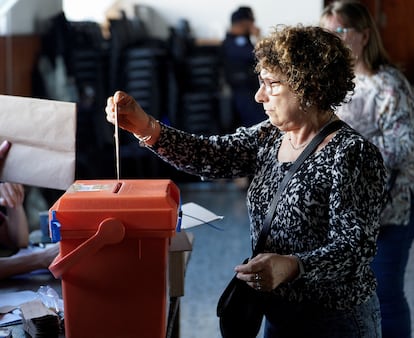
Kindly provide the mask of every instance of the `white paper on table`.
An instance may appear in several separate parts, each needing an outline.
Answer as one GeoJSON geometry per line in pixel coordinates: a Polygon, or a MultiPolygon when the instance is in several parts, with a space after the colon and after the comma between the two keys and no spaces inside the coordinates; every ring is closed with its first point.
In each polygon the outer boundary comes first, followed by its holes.
{"type": "Polygon", "coordinates": [[[0,173],[0,180],[35,186],[65,190],[73,183],[75,176],[76,108],[75,103],[21,97],[5,95],[0,95],[0,143],[4,140],[11,141],[11,147],[7,155],[0,173]]]}
{"type": "Polygon", "coordinates": [[[19,305],[39,298],[36,292],[32,291],[20,291],[16,292],[0,293],[0,327],[9,325],[13,325],[18,324],[22,322],[21,312],[18,308],[19,305]],[[4,314],[2,312],[9,311],[5,307],[9,307],[16,308],[12,311],[4,314]]]}
{"type": "Polygon", "coordinates": [[[181,229],[186,229],[190,228],[207,223],[213,222],[214,221],[223,219],[223,216],[219,216],[207,209],[193,202],[183,204],[181,207],[182,211],[181,229]]]}

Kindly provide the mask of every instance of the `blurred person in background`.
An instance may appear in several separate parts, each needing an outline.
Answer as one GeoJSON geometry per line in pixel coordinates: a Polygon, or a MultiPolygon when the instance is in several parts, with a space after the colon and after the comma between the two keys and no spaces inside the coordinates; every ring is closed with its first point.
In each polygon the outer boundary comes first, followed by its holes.
{"type": "MultiPolygon", "coordinates": [[[[26,213],[23,205],[25,196],[24,187],[20,184],[5,182],[0,182],[0,247],[2,255],[0,255],[0,280],[15,275],[29,272],[40,269],[47,269],[50,264],[59,252],[59,248],[58,244],[54,244],[44,249],[35,250],[26,254],[16,254],[20,249],[29,247],[29,226],[26,213]]],[[[0,161],[3,161],[10,147],[10,142],[4,141],[0,146],[0,161]]]]}
{"type": "Polygon", "coordinates": [[[367,8],[360,2],[352,0],[350,1],[334,1],[323,10],[320,22],[321,26],[337,34],[342,38],[352,51],[354,60],[354,68],[356,76],[354,92],[350,101],[337,108],[337,115],[366,137],[380,149],[388,172],[389,200],[381,216],[381,225],[378,241],[378,249],[372,265],[377,278],[378,290],[382,316],[382,330],[384,338],[411,338],[410,310],[404,291],[404,277],[414,233],[413,210],[414,166],[414,128],[413,124],[414,98],[411,86],[400,70],[392,64],[384,48],[376,25],[367,8]]]}
{"type": "Polygon", "coordinates": [[[225,82],[230,89],[230,106],[231,120],[230,131],[233,131],[236,127],[241,126],[249,127],[264,120],[265,118],[263,107],[254,100],[254,96],[257,89],[257,75],[254,70],[255,64],[254,45],[251,39],[258,39],[260,35],[260,30],[255,24],[255,20],[253,10],[249,7],[240,7],[231,14],[231,26],[224,39],[221,46],[221,60],[223,68],[225,82]]]}

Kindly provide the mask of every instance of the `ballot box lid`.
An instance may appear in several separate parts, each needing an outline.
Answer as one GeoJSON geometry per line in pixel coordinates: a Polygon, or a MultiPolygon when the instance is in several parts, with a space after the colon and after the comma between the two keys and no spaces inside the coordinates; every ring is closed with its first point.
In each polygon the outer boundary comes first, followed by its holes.
{"type": "Polygon", "coordinates": [[[132,179],[128,180],[76,180],[49,210],[49,219],[53,219],[50,214],[54,213],[61,226],[61,232],[69,231],[92,230],[96,229],[102,220],[109,218],[115,218],[121,220],[126,229],[145,231],[175,231],[179,214],[180,202],[180,195],[178,187],[169,179],[132,179]]]}

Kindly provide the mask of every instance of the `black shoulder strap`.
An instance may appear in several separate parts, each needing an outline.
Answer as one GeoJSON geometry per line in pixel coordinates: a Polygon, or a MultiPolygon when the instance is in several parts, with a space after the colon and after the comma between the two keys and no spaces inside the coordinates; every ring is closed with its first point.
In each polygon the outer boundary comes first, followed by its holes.
{"type": "Polygon", "coordinates": [[[253,256],[255,256],[263,250],[265,245],[266,239],[270,231],[270,227],[277,204],[279,199],[282,192],[293,175],[302,164],[306,158],[314,152],[317,147],[328,135],[337,130],[341,128],[345,123],[341,120],[336,120],[324,126],[306,147],[289,169],[278,188],[264,221],[262,229],[255,247],[253,250],[253,256]]]}

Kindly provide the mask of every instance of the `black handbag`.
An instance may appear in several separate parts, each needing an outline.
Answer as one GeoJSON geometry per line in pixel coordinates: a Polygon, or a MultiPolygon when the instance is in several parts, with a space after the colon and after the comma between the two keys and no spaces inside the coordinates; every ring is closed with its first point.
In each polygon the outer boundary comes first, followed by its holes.
{"type": "MultiPolygon", "coordinates": [[[[233,337],[248,338],[256,337],[260,329],[264,315],[263,302],[264,293],[256,290],[251,287],[245,282],[239,279],[234,275],[220,297],[217,306],[217,315],[220,319],[219,321],[222,337],[227,338],[233,337]]],[[[243,264],[247,263],[249,258],[244,260],[243,264]]]]}
{"type": "MultiPolygon", "coordinates": [[[[239,279],[234,275],[218,300],[217,309],[217,314],[220,324],[220,330],[223,338],[255,338],[260,330],[265,310],[265,304],[268,293],[259,291],[249,286],[246,282],[239,279]]],[[[281,194],[288,182],[296,171],[308,156],[313,153],[319,144],[324,140],[326,136],[340,128],[345,123],[341,120],[337,120],[326,124],[312,140],[292,165],[286,174],[277,190],[265,219],[255,247],[253,250],[252,258],[263,251],[278,200],[281,194]]],[[[249,257],[243,263],[248,263],[249,257]]]]}

